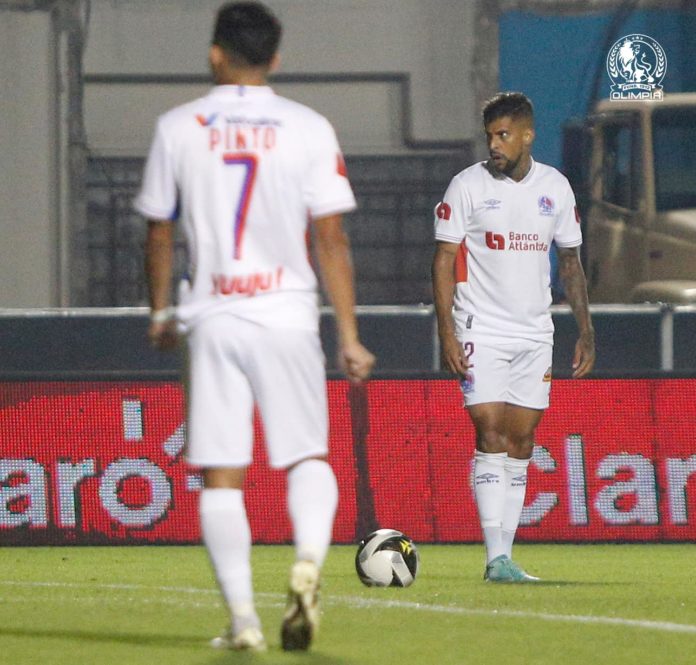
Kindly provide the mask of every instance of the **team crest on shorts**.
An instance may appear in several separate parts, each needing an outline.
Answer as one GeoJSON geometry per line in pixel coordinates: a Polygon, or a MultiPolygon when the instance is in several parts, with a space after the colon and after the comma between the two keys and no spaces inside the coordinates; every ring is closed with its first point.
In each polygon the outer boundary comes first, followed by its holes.
{"type": "Polygon", "coordinates": [[[465,376],[460,382],[462,393],[467,394],[471,392],[474,388],[475,379],[472,371],[468,371],[465,376]]]}
{"type": "Polygon", "coordinates": [[[554,214],[554,202],[548,195],[543,195],[538,199],[539,213],[541,215],[549,216],[554,214]]]}
{"type": "Polygon", "coordinates": [[[542,380],[544,382],[551,382],[552,378],[552,367],[549,367],[545,373],[542,380]]]}

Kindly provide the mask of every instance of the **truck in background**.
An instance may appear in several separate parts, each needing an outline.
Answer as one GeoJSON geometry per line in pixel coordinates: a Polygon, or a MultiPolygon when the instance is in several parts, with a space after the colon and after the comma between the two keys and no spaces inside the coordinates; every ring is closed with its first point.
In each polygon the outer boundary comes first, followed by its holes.
{"type": "Polygon", "coordinates": [[[591,303],[668,302],[678,304],[696,304],[696,93],[667,94],[662,101],[599,101],[593,113],[583,120],[568,123],[564,129],[563,168],[576,194],[585,240],[582,253],[591,303]]]}

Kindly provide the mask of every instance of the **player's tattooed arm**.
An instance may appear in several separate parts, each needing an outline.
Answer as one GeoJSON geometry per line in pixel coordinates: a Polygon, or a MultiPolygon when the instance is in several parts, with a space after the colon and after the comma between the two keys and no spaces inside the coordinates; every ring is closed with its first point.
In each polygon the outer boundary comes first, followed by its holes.
{"type": "Polygon", "coordinates": [[[567,301],[573,311],[579,330],[579,338],[576,344],[572,367],[573,367],[573,377],[577,378],[587,375],[592,370],[595,360],[595,337],[590,315],[586,279],[579,256],[578,247],[572,248],[558,248],[559,274],[564,286],[567,301]]]}
{"type": "Polygon", "coordinates": [[[166,350],[176,347],[178,340],[175,322],[171,313],[170,302],[171,286],[173,271],[173,259],[174,237],[173,225],[170,221],[158,220],[149,220],[145,249],[145,268],[150,306],[152,314],[148,332],[148,337],[152,345],[159,349],[166,350]]]}
{"type": "Polygon", "coordinates": [[[459,246],[453,243],[437,242],[431,268],[432,272],[433,294],[438,327],[441,357],[444,368],[456,375],[465,377],[468,367],[467,361],[462,347],[455,335],[455,325],[452,313],[455,286],[454,267],[459,246]]]}

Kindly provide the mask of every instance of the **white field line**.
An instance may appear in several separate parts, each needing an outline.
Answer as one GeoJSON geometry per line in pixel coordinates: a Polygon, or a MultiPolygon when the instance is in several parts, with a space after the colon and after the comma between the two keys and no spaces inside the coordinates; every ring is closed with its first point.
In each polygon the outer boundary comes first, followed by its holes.
{"type": "MultiPolygon", "coordinates": [[[[326,605],[339,605],[357,609],[377,608],[382,609],[395,609],[466,616],[478,616],[495,618],[532,619],[545,621],[618,626],[674,633],[696,634],[696,625],[669,622],[602,616],[544,613],[518,610],[469,608],[452,605],[443,605],[394,600],[386,600],[356,596],[339,596],[333,595],[326,598],[326,605]]],[[[0,580],[0,587],[99,589],[105,589],[117,591],[151,591],[180,594],[211,595],[218,596],[219,592],[215,589],[166,586],[152,586],[132,584],[103,584],[48,582],[25,582],[6,580],[0,580]]],[[[272,593],[256,593],[259,603],[263,607],[283,607],[284,594],[272,593]]],[[[129,597],[128,600],[134,602],[161,602],[165,604],[177,604],[171,600],[163,599],[155,600],[129,597]]],[[[213,603],[209,604],[192,601],[191,605],[212,607],[213,603]]],[[[4,597],[2,601],[6,602],[14,599],[4,597]]],[[[189,605],[187,601],[178,604],[189,605]]],[[[101,596],[100,601],[106,600],[101,596]]]]}
{"type": "Polygon", "coordinates": [[[615,625],[668,632],[676,632],[696,634],[696,625],[657,621],[600,616],[544,613],[516,610],[468,608],[450,605],[436,605],[404,601],[369,599],[359,597],[343,596],[329,599],[334,604],[342,604],[358,608],[362,607],[369,608],[373,607],[402,609],[468,616],[485,616],[511,618],[533,619],[551,621],[590,624],[615,625]]]}
{"type": "MultiPolygon", "coordinates": [[[[136,604],[140,606],[152,605],[163,606],[172,606],[178,608],[211,609],[222,608],[221,603],[211,600],[204,602],[188,599],[180,600],[168,598],[149,598],[126,596],[116,598],[112,597],[98,596],[69,598],[65,597],[23,596],[0,596],[0,604],[19,604],[38,603],[45,604],[58,603],[63,604],[67,602],[78,605],[87,606],[103,607],[108,605],[113,607],[125,605],[131,606],[136,604]]],[[[268,607],[262,603],[258,603],[258,607],[268,607]]],[[[283,603],[278,603],[274,606],[282,607],[283,603]]]]}

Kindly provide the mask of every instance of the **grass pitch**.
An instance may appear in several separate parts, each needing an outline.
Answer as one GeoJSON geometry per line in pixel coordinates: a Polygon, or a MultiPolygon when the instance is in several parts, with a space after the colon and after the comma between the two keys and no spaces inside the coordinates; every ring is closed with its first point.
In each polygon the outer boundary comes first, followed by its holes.
{"type": "Polygon", "coordinates": [[[696,664],[696,580],[693,545],[517,545],[515,557],[531,573],[541,575],[545,581],[535,585],[495,585],[483,583],[483,546],[420,546],[421,568],[416,584],[406,589],[369,589],[361,585],[353,569],[354,547],[333,547],[324,570],[324,616],[320,635],[309,653],[285,653],[280,650],[278,630],[284,605],[286,576],[294,554],[289,546],[254,547],[253,560],[258,607],[269,646],[267,654],[221,653],[208,648],[207,641],[225,628],[226,618],[204,550],[200,547],[0,548],[0,663],[16,665],[120,665],[256,663],[330,665],[458,665],[496,663],[509,665],[696,664]]]}

